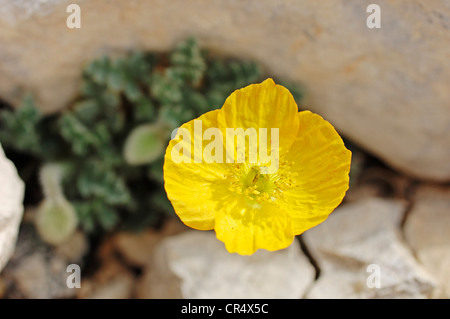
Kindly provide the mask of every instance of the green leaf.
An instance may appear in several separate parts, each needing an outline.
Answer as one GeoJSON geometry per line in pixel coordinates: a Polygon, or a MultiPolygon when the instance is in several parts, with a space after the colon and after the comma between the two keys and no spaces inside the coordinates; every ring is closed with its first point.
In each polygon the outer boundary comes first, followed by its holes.
{"type": "Polygon", "coordinates": [[[177,46],[170,56],[170,60],[173,66],[173,69],[175,69],[182,79],[187,81],[191,83],[195,86],[197,86],[203,77],[206,69],[206,64],[204,58],[200,49],[195,39],[190,37],[188,40],[184,42],[177,46]]]}
{"type": "Polygon", "coordinates": [[[135,122],[139,123],[144,122],[150,122],[154,120],[156,111],[155,112],[155,107],[153,103],[150,98],[143,97],[135,104],[134,113],[134,118],[135,122]]]}
{"type": "Polygon", "coordinates": [[[158,100],[162,104],[175,104],[181,102],[182,98],[182,94],[181,90],[182,80],[180,76],[172,69],[168,68],[162,73],[153,73],[151,80],[150,91],[153,97],[158,100]]]}
{"type": "Polygon", "coordinates": [[[101,114],[101,106],[100,106],[98,101],[94,99],[86,99],[75,103],[73,107],[74,109],[74,113],[78,119],[84,123],[94,123],[96,118],[101,114]]]}
{"type": "Polygon", "coordinates": [[[14,148],[24,152],[39,155],[43,153],[41,148],[42,140],[41,131],[39,124],[42,118],[41,114],[35,105],[31,96],[27,96],[22,102],[21,106],[14,111],[4,109],[0,111],[0,121],[1,125],[0,134],[0,142],[5,146],[14,148]]]}
{"type": "Polygon", "coordinates": [[[69,113],[64,113],[58,121],[60,133],[65,140],[70,143],[74,154],[82,156],[87,154],[89,146],[98,145],[99,141],[93,132],[77,118],[73,114],[69,113]]]}
{"type": "Polygon", "coordinates": [[[180,126],[184,123],[194,118],[195,112],[191,109],[186,109],[181,105],[163,105],[160,110],[159,117],[160,121],[166,125],[170,131],[180,126]]]}
{"type": "Polygon", "coordinates": [[[142,165],[151,163],[161,157],[162,157],[166,144],[166,138],[167,134],[163,126],[156,124],[145,124],[137,127],[132,131],[126,140],[124,148],[124,157],[127,163],[131,165],[142,165]]]}
{"type": "Polygon", "coordinates": [[[189,89],[190,90],[185,90],[183,96],[183,105],[185,109],[190,109],[195,110],[196,115],[197,114],[202,114],[212,109],[211,105],[210,105],[208,100],[205,96],[205,95],[199,92],[189,89]]]}
{"type": "Polygon", "coordinates": [[[115,171],[107,170],[101,162],[89,162],[80,173],[77,179],[76,184],[78,190],[81,196],[87,199],[92,198],[97,198],[111,205],[125,205],[130,201],[131,197],[128,189],[123,177],[119,176],[115,171]]]}
{"type": "Polygon", "coordinates": [[[89,64],[85,70],[86,74],[91,78],[92,78],[95,83],[102,85],[106,85],[108,77],[109,71],[111,68],[111,59],[105,56],[97,60],[96,60],[89,64]]]}
{"type": "Polygon", "coordinates": [[[96,221],[94,213],[95,209],[94,205],[89,201],[83,201],[81,202],[74,202],[73,204],[77,213],[80,225],[83,230],[89,233],[91,233],[95,230],[96,226],[96,221]]]}
{"type": "Polygon", "coordinates": [[[127,98],[132,102],[136,102],[143,98],[143,95],[140,88],[139,87],[138,83],[137,83],[130,81],[128,82],[126,82],[124,86],[124,93],[127,98]]]}
{"type": "Polygon", "coordinates": [[[77,227],[78,221],[77,215],[72,205],[68,201],[63,198],[53,199],[47,198],[39,207],[36,213],[36,228],[41,238],[48,243],[54,245],[58,245],[64,243],[73,234],[77,227]]]}
{"type": "Polygon", "coordinates": [[[102,205],[102,206],[97,208],[97,210],[95,210],[95,215],[99,223],[102,227],[102,228],[106,230],[110,230],[116,226],[118,224],[119,220],[119,216],[116,210],[111,207],[106,205],[102,205]]]}

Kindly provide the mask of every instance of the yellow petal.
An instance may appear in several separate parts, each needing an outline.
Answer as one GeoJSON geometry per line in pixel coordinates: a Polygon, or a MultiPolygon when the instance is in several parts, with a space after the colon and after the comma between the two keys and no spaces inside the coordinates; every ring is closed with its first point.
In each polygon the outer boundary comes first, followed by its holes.
{"type": "MultiPolygon", "coordinates": [[[[194,139],[195,119],[182,125],[178,131],[177,136],[170,141],[165,154],[164,171],[165,190],[173,206],[176,213],[185,224],[195,229],[206,230],[213,229],[216,210],[221,207],[220,198],[215,194],[222,192],[226,192],[229,186],[226,182],[227,164],[213,163],[206,163],[204,157],[199,158],[200,163],[194,163],[194,139]],[[175,162],[172,151],[175,147],[184,146],[190,150],[189,154],[183,154],[182,158],[191,161],[191,163],[179,162],[175,162]],[[184,129],[192,138],[188,142],[180,133],[184,129]]],[[[204,114],[196,120],[200,120],[202,124],[201,135],[207,129],[211,127],[217,127],[217,115],[220,110],[215,110],[204,114]]],[[[200,146],[197,148],[202,151],[204,147],[200,146]]]]}
{"type": "Polygon", "coordinates": [[[279,201],[280,206],[291,215],[294,234],[299,234],[325,220],[328,216],[341,202],[344,197],[349,185],[349,174],[351,159],[351,152],[345,148],[343,141],[331,124],[318,115],[307,111],[298,113],[300,127],[295,141],[285,159],[293,165],[290,169],[291,175],[294,182],[294,187],[286,189],[283,193],[283,200],[279,201]]]}
{"type": "Polygon", "coordinates": [[[292,231],[290,219],[287,213],[271,204],[266,202],[262,202],[260,207],[252,207],[248,205],[247,200],[244,196],[227,197],[229,198],[224,197],[223,208],[216,217],[215,229],[217,238],[225,243],[226,249],[231,253],[235,252],[242,255],[251,255],[258,249],[264,249],[272,251],[286,248],[292,243],[294,236],[292,231]]]}
{"type": "Polygon", "coordinates": [[[297,134],[299,124],[297,115],[298,108],[292,95],[289,90],[280,85],[276,85],[270,78],[259,84],[254,84],[235,91],[227,98],[218,116],[218,121],[221,128],[242,128],[245,130],[249,128],[255,128],[259,132],[258,128],[266,128],[268,135],[271,128],[279,128],[279,149],[280,153],[287,151],[292,144],[297,134]]]}

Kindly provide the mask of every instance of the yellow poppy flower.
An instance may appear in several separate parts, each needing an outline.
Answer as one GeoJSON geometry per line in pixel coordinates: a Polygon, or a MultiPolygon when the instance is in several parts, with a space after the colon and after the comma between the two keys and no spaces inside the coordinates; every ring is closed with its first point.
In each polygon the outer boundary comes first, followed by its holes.
{"type": "Polygon", "coordinates": [[[288,247],[297,235],[323,222],[342,200],[348,188],[351,152],[346,149],[342,140],[331,124],[320,116],[307,111],[298,112],[297,106],[290,92],[282,86],[276,85],[271,78],[259,84],[250,85],[234,92],[228,97],[221,109],[212,111],[182,125],[166,150],[164,168],[165,189],[176,213],[186,225],[199,230],[215,230],[217,238],[224,242],[228,251],[246,255],[253,254],[258,248],[273,251],[288,247]],[[240,130],[242,139],[239,144],[239,134],[227,135],[229,129],[240,130]],[[271,163],[262,158],[266,149],[271,163]],[[214,133],[211,128],[215,128],[222,134],[214,133]],[[220,142],[220,137],[227,139],[220,142]]]}

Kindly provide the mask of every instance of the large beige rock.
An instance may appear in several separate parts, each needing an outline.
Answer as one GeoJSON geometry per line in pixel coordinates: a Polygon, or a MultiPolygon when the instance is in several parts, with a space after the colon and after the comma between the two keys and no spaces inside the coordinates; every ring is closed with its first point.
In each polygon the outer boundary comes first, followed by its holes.
{"type": "Polygon", "coordinates": [[[359,202],[348,204],[336,209],[325,222],[304,233],[305,242],[309,250],[317,262],[320,269],[320,276],[306,296],[309,298],[430,298],[436,284],[434,279],[415,259],[408,247],[403,243],[400,233],[400,224],[406,207],[399,201],[371,198],[359,202]]]}
{"type": "Polygon", "coordinates": [[[11,256],[14,250],[18,233],[19,226],[22,218],[23,208],[24,184],[18,175],[14,164],[8,159],[6,157],[0,144],[0,273],[11,256]]]}
{"type": "Polygon", "coordinates": [[[413,249],[417,257],[428,271],[434,275],[438,281],[439,286],[435,293],[434,297],[439,298],[450,298],[450,192],[450,188],[431,186],[420,186],[416,192],[414,204],[406,220],[404,231],[405,235],[407,241],[413,249]]]}
{"type": "Polygon", "coordinates": [[[450,69],[446,67],[450,56],[450,7],[447,1],[404,0],[400,1],[378,0],[381,10],[381,29],[368,29],[366,25],[368,1],[331,0],[327,1],[297,0],[224,1],[218,0],[167,1],[157,0],[140,1],[118,0],[78,0],[82,12],[81,29],[68,29],[66,7],[70,1],[0,0],[0,97],[15,104],[25,91],[33,91],[41,108],[48,112],[64,108],[77,92],[81,67],[95,57],[131,49],[166,50],[189,35],[196,35],[203,45],[221,53],[253,59],[262,63],[270,75],[286,77],[304,84],[307,94],[305,105],[331,121],[342,133],[391,165],[405,172],[420,178],[442,181],[450,181],[450,89],[450,69]]]}
{"type": "Polygon", "coordinates": [[[222,243],[216,239],[214,232],[189,231],[179,235],[169,237],[160,243],[156,249],[152,264],[146,269],[137,291],[137,297],[142,298],[301,298],[314,279],[315,273],[313,267],[302,253],[298,242],[294,241],[292,245],[286,249],[274,252],[260,250],[250,256],[244,256],[228,253],[222,243]]]}

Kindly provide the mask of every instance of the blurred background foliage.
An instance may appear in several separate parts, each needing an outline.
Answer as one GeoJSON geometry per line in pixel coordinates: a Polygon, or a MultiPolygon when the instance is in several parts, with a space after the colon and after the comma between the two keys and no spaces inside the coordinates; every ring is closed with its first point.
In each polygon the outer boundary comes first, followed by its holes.
{"type": "MultiPolygon", "coordinates": [[[[7,152],[12,152],[22,177],[28,185],[26,199],[31,205],[44,201],[45,193],[38,187],[45,187],[39,179],[39,167],[56,163],[62,173],[60,189],[76,212],[80,226],[86,233],[97,233],[117,228],[138,229],[155,225],[173,211],[163,188],[163,155],[173,129],[206,112],[221,107],[230,93],[249,84],[259,82],[265,79],[262,68],[254,62],[225,57],[213,56],[200,48],[194,39],[190,38],[177,46],[169,53],[158,53],[134,52],[118,58],[103,57],[89,63],[83,71],[79,96],[62,113],[45,116],[34,106],[32,97],[27,95],[19,109],[4,108],[0,110],[0,141],[7,152]],[[28,186],[34,183],[39,186],[33,189],[28,186]]],[[[275,79],[277,83],[284,85],[291,91],[300,106],[303,92],[298,87],[280,79],[275,79]]]]}

